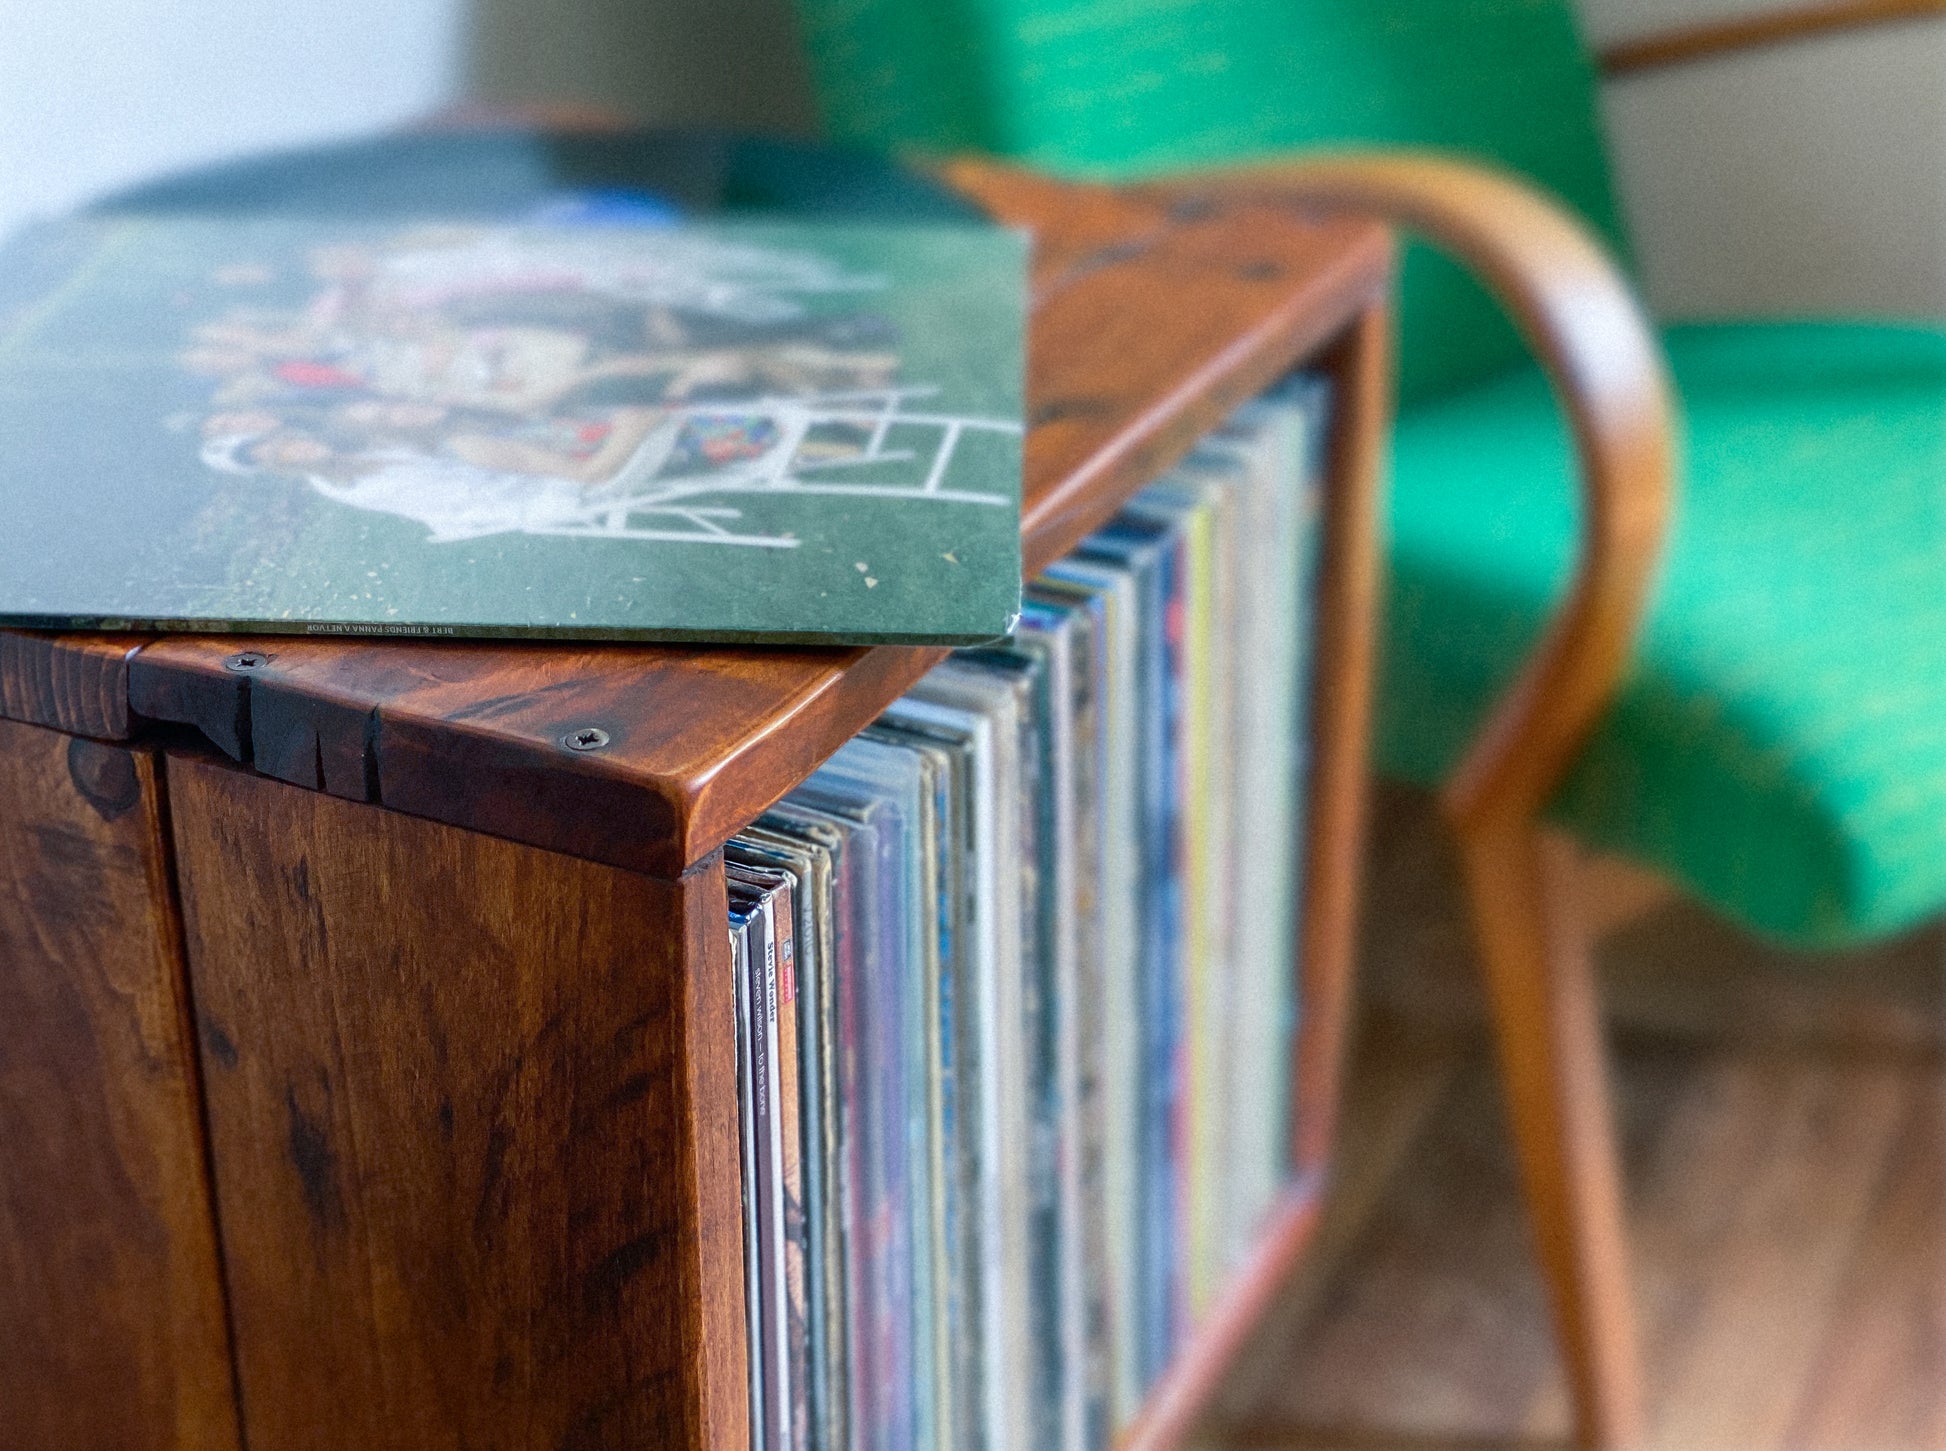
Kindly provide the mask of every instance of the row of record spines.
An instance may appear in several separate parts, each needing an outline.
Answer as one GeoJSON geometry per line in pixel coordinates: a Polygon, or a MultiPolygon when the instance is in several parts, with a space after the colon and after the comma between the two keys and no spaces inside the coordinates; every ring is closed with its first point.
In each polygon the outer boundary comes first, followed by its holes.
{"type": "MultiPolygon", "coordinates": [[[[739,993],[754,1445],[799,1447],[1104,1446],[1166,1364],[1253,1226],[1209,1214],[1215,1189],[1267,1208],[1287,1127],[1288,1104],[1212,1149],[1213,1064],[1234,1054],[1256,1069],[1257,1099],[1285,1089],[1295,1025],[1292,907],[1281,940],[1253,944],[1258,976],[1207,1003],[1213,973],[1187,970],[1191,934],[1219,945],[1229,924],[1191,886],[1227,902],[1289,895],[1297,877],[1309,602],[1326,398],[1321,383],[1300,377],[1241,413],[1215,440],[1030,589],[1020,632],[1002,647],[961,652],[727,850],[739,993]],[[1240,459],[1281,479],[1272,515],[1242,521],[1247,541],[1284,537],[1286,567],[1271,600],[1239,600],[1235,578],[1212,579],[1209,491],[1240,459]],[[1115,653],[1099,584],[1118,567],[1140,574],[1148,595],[1145,673],[1163,708],[1130,712],[1141,681],[1109,678],[1101,658],[1115,653]],[[994,729],[955,779],[939,713],[983,678],[1017,697],[1015,740],[994,729]],[[1103,816],[1104,781],[1140,723],[1141,829],[1103,816]],[[1010,932],[1023,948],[1014,981],[959,981],[1010,932]],[[1133,1026],[1142,1073],[1108,1071],[1104,1043],[1133,1026]],[[1209,790],[1214,758],[1280,789],[1209,790]],[[1227,745],[1213,726],[1210,691],[1239,710],[1227,745]],[[1021,893],[999,891],[1007,839],[1017,844],[1021,893]],[[1243,670],[1284,680],[1285,692],[1235,690],[1243,670]],[[1104,909],[1134,882],[1140,922],[1104,909]],[[893,755],[938,757],[894,785],[893,755]],[[1109,1123],[1138,1125],[1139,1143],[1110,1145],[1109,1123]],[[868,937],[906,950],[888,972],[868,937]],[[846,1124],[880,1133],[869,1151],[845,1136],[846,1124]],[[794,1117],[801,1154],[784,1154],[784,1120],[794,1117]],[[779,1013],[797,1025],[795,1052],[784,1049],[779,1013]],[[1282,659],[1246,659],[1254,643],[1283,649],[1282,659]],[[995,1117],[1018,1126],[1020,1145],[1003,1144],[995,1117]],[[1184,599],[1183,575],[1200,578],[1206,598],[1184,599]],[[1012,831],[997,781],[1013,782],[1012,831]],[[1138,1009],[1115,1012],[1116,980],[1138,1009]],[[1135,1216],[1119,1222],[1103,1206],[1112,1197],[1135,1216]],[[1282,961],[1281,984],[1263,979],[1262,964],[1282,961]],[[879,1075],[856,1075],[860,1058],[878,1058],[879,1075]]],[[[1122,609],[1118,637],[1126,661],[1131,612],[1122,609]]]]}

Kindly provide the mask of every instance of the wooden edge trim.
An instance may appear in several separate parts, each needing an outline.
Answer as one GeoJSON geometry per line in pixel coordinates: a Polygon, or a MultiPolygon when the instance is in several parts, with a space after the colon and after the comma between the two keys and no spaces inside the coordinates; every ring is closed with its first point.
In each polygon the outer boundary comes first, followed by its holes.
{"type": "Polygon", "coordinates": [[[1392,319],[1388,302],[1373,305],[1327,357],[1334,388],[1320,569],[1314,595],[1314,661],[1309,708],[1311,764],[1300,858],[1303,884],[1298,961],[1299,1020],[1291,1071],[1290,1156],[1299,1171],[1324,1175],[1331,1161],[1352,1013],[1359,892],[1363,874],[1380,571],[1378,517],[1392,414],[1392,319]]]}
{"type": "Polygon", "coordinates": [[[1946,0],[1820,0],[1816,3],[1764,14],[1739,17],[1619,42],[1603,48],[1596,56],[1601,73],[1609,78],[1827,35],[1896,22],[1946,16],[1946,0]]]}
{"type": "Polygon", "coordinates": [[[1333,270],[1346,278],[1346,285],[1332,289],[1338,307],[1291,306],[1235,341],[1145,410],[1132,425],[1079,468],[1024,506],[1022,515],[1024,576],[1030,580],[1081,543],[1092,530],[1107,523],[1135,489],[1102,489],[1103,479],[1119,473],[1149,482],[1161,478],[1229,415],[1273,385],[1293,368],[1319,361],[1360,327],[1359,317],[1385,302],[1391,279],[1388,257],[1376,267],[1371,256],[1345,255],[1333,270]]]}
{"type": "Polygon", "coordinates": [[[1520,326],[1568,413],[1579,459],[1584,518],[1580,557],[1568,597],[1513,685],[1498,702],[1444,789],[1444,806],[1457,827],[1535,815],[1564,774],[1619,685],[1647,599],[1665,530],[1672,488],[1675,408],[1660,349],[1624,278],[1590,234],[1539,192],[1512,177],[1433,153],[1390,152],[1330,154],[1209,174],[1184,184],[1199,190],[1265,193],[1307,207],[1374,214],[1423,234],[1479,274],[1520,326]]]}
{"type": "Polygon", "coordinates": [[[126,741],[136,733],[127,702],[127,679],[131,663],[153,637],[140,634],[95,634],[0,628],[0,717],[105,741],[126,741]]]}
{"type": "Polygon", "coordinates": [[[686,1317],[685,1378],[690,1424],[685,1435],[663,1443],[690,1451],[748,1451],[757,1433],[749,1418],[750,1347],[747,1336],[742,1217],[733,973],[725,927],[730,915],[721,855],[715,852],[681,877],[685,970],[678,1000],[682,1037],[677,1073],[683,1123],[674,1172],[684,1181],[680,1200],[686,1220],[675,1278],[686,1317]]]}

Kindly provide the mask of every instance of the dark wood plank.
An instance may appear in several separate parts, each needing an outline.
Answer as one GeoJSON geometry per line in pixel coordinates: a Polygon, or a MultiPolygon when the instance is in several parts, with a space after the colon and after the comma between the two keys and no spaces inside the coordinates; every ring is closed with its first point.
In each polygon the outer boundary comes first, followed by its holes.
{"type": "MultiPolygon", "coordinates": [[[[1674,904],[1661,923],[1628,923],[1598,945],[1607,997],[1627,1005],[1646,976],[1659,1000],[1667,978],[1684,973],[1695,985],[1702,1017],[1621,1014],[1616,1075],[1648,1396],[1644,1448],[1816,1447],[1842,1451],[1914,1451],[1946,1445],[1946,1117],[1939,1053],[1919,1049],[1900,1013],[1852,1022],[1842,1034],[1809,1034],[1797,1008],[1771,1016],[1743,1007],[1782,990],[1852,992],[1835,974],[1879,971],[1889,948],[1805,962],[1804,955],[1748,942],[1726,954],[1721,929],[1695,904],[1674,904]],[[1644,934],[1651,930],[1674,960],[1651,964],[1644,934]],[[1719,1003],[1743,1018],[1717,1020],[1719,1003]]],[[[1309,1253],[1323,1280],[1302,1279],[1267,1320],[1227,1389],[1215,1443],[1266,1451],[1379,1451],[1568,1446],[1569,1402],[1521,1219],[1518,1184],[1478,1006],[1463,1017],[1416,1009],[1469,971],[1457,889],[1427,838],[1436,822],[1426,810],[1380,816],[1362,970],[1384,967],[1393,979],[1383,996],[1366,992],[1330,1199],[1309,1253]],[[1417,851],[1391,839],[1403,826],[1421,838],[1417,851]]],[[[1918,1000],[1916,959],[1879,982],[1891,998],[1918,1000]]],[[[1946,977],[1935,934],[1930,957],[1933,1001],[1946,977]]]]}
{"type": "Polygon", "coordinates": [[[1031,321],[1023,542],[1030,574],[1057,560],[1249,398],[1350,330],[1364,310],[1382,300],[1390,275],[1390,242],[1378,227],[1358,222],[1319,222],[1272,203],[1183,197],[1164,190],[1124,193],[1060,183],[1032,173],[968,161],[948,169],[949,178],[1000,219],[1033,229],[1039,241],[1031,321]],[[1116,201],[1129,208],[1121,235],[1101,240],[1066,236],[1070,213],[1087,217],[1116,201]]]}
{"type": "MultiPolygon", "coordinates": [[[[708,853],[866,723],[940,656],[913,648],[794,650],[405,644],[194,637],[160,641],[137,656],[129,677],[133,708],[144,717],[194,725],[235,758],[293,783],[624,867],[672,877],[708,853]],[[596,726],[611,738],[600,752],[571,752],[563,737],[596,726]],[[261,652],[262,664],[244,673],[228,667],[246,649],[261,652]]],[[[1035,227],[1041,239],[1031,326],[1025,544],[1030,569],[1055,559],[1245,399],[1345,329],[1385,286],[1391,253],[1383,232],[1357,224],[1315,224],[1267,203],[1206,203],[1064,185],[997,168],[965,165],[951,176],[1006,220],[1035,227]]]]}
{"type": "Polygon", "coordinates": [[[1821,1347],[1821,1330],[1833,1316],[1908,1105],[1912,1074],[1899,1066],[1820,1063],[1753,1055],[1717,1071],[1717,1094],[1685,1105],[1695,1124],[1675,1125],[1666,1148],[1686,1148],[1686,1133],[1717,1134],[1726,1151],[1655,1164],[1638,1202],[1638,1255],[1651,1341],[1664,1359],[1656,1369],[1661,1398],[1650,1431],[1662,1446],[1777,1448],[1806,1444],[1788,1436],[1821,1347]],[[1737,1147],[1745,1153],[1742,1173],[1734,1170],[1737,1147]],[[1666,1196],[1683,1209],[1677,1214],[1658,1201],[1666,1196]]]}
{"type": "Polygon", "coordinates": [[[232,756],[284,781],[612,864],[673,877],[810,771],[937,660],[940,652],[907,648],[841,650],[612,646],[399,645],[181,638],[150,647],[132,671],[132,701],[143,715],[197,725],[232,756]],[[605,731],[610,743],[600,752],[577,753],[562,742],[588,726],[605,731]],[[264,661],[244,679],[227,664],[246,645],[264,661]]]}
{"type": "Polygon", "coordinates": [[[198,1103],[196,1072],[161,825],[156,761],[150,754],[0,721],[0,1447],[31,1451],[236,1447],[236,1417],[198,1103]]]}
{"type": "Polygon", "coordinates": [[[127,665],[148,637],[124,634],[62,634],[0,630],[0,718],[42,725],[73,734],[111,740],[127,739],[131,733],[127,699],[127,665]]]}
{"type": "Polygon", "coordinates": [[[257,1448],[735,1448],[745,1444],[745,1379],[733,1001],[721,872],[714,862],[677,882],[659,881],[293,788],[207,761],[171,758],[169,776],[191,970],[208,1051],[208,1106],[248,1439],[257,1448]]]}

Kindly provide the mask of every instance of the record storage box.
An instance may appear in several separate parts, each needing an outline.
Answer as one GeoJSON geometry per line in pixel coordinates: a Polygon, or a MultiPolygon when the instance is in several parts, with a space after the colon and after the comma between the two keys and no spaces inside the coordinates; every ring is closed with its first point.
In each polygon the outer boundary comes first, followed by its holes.
{"type": "MultiPolygon", "coordinates": [[[[0,1448],[744,1448],[748,1443],[736,1046],[721,845],[916,681],[944,652],[900,646],[829,650],[62,636],[0,634],[0,1448]]],[[[1294,1179],[1260,1243],[1162,1379],[1124,1445],[1175,1445],[1304,1250],[1328,1167],[1348,994],[1373,642],[1377,486],[1388,411],[1390,242],[1380,229],[1257,203],[1071,185],[970,161],[944,173],[998,218],[1036,231],[1023,532],[1029,574],[1059,557],[1244,402],[1301,364],[1333,381],[1305,828],[1294,1179]]]]}

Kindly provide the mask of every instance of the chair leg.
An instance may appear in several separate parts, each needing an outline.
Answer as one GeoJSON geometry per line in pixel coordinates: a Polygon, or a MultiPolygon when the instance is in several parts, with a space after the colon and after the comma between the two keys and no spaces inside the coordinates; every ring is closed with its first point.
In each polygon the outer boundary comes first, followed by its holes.
{"type": "Polygon", "coordinates": [[[1640,1428],[1640,1385],[1618,1169],[1590,950],[1571,895],[1572,845],[1523,821],[1470,826],[1461,832],[1460,849],[1478,940],[1528,1212],[1552,1298],[1557,1329],[1570,1382],[1579,1445],[1605,1451],[1635,1442],[1640,1428]]]}

